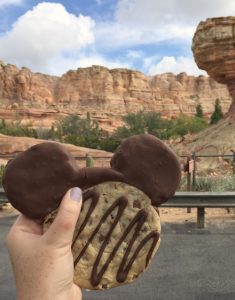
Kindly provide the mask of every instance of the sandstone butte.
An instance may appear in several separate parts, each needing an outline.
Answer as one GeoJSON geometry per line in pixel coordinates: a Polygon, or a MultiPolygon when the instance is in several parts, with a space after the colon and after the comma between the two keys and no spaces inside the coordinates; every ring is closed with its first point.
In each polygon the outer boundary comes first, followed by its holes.
{"type": "Polygon", "coordinates": [[[192,48],[195,60],[199,68],[206,70],[209,76],[218,82],[227,85],[230,94],[233,100],[229,110],[228,115],[234,119],[235,109],[235,50],[234,46],[235,42],[235,16],[229,17],[208,18],[206,21],[200,21],[193,38],[192,48]]]}
{"type": "Polygon", "coordinates": [[[226,86],[206,76],[188,76],[185,72],[177,75],[169,73],[153,76],[147,76],[138,71],[123,69],[110,69],[100,66],[95,66],[69,71],[60,77],[46,75],[39,73],[34,73],[24,67],[20,69],[13,65],[0,63],[0,119],[11,121],[17,118],[22,119],[25,123],[29,122],[36,127],[48,127],[58,118],[74,113],[84,117],[88,111],[92,118],[97,120],[103,129],[110,131],[123,124],[121,116],[131,112],[137,112],[141,110],[160,112],[164,118],[175,117],[181,113],[194,116],[197,103],[202,105],[204,113],[209,116],[213,111],[216,98],[220,99],[224,113],[228,110],[232,99],[226,86]]]}

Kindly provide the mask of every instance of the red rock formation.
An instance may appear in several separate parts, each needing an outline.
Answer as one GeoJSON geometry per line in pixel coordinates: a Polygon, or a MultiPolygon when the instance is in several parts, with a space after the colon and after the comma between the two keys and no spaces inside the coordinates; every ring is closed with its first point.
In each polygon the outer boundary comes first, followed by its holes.
{"type": "Polygon", "coordinates": [[[203,22],[200,22],[196,30],[193,40],[192,49],[194,54],[195,60],[199,68],[206,70],[209,75],[218,82],[227,85],[228,89],[233,100],[231,105],[229,109],[228,115],[235,116],[235,50],[234,46],[235,40],[235,16],[231,17],[210,18],[203,22]]]}
{"type": "Polygon", "coordinates": [[[81,68],[74,71],[69,71],[61,77],[50,76],[38,73],[32,73],[29,69],[25,68],[19,69],[12,65],[6,65],[0,62],[0,119],[13,120],[17,117],[22,118],[26,121],[30,121],[34,126],[46,127],[51,125],[54,121],[60,117],[73,113],[83,116],[90,112],[91,117],[99,121],[101,127],[106,130],[110,131],[122,124],[121,116],[131,112],[137,112],[141,110],[159,112],[166,117],[176,117],[180,112],[190,115],[194,115],[196,104],[201,103],[205,114],[210,115],[214,109],[214,104],[217,97],[221,100],[223,111],[227,111],[231,102],[231,98],[225,85],[219,84],[212,79],[204,76],[188,76],[185,72],[177,75],[168,73],[151,77],[147,76],[140,72],[126,69],[114,69],[110,70],[104,67],[98,66],[93,66],[89,68],[81,68]]]}

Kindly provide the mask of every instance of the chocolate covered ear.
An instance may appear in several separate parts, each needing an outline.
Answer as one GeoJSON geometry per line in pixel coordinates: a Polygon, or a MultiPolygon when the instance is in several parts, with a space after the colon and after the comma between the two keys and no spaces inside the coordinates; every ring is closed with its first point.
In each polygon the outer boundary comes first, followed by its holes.
{"type": "Polygon", "coordinates": [[[181,174],[180,165],[176,156],[169,147],[168,147],[159,139],[152,135],[146,134],[132,136],[124,140],[117,149],[111,160],[111,167],[115,170],[122,173],[125,182],[135,186],[147,194],[152,201],[152,205],[157,206],[166,201],[173,196],[180,182],[181,174]]]}
{"type": "Polygon", "coordinates": [[[3,177],[3,186],[7,197],[13,206],[28,217],[35,218],[42,218],[53,210],[57,208],[65,192],[70,188],[74,186],[78,167],[74,159],[60,144],[51,142],[46,143],[38,144],[19,154],[15,159],[11,160],[5,169],[3,177]]]}

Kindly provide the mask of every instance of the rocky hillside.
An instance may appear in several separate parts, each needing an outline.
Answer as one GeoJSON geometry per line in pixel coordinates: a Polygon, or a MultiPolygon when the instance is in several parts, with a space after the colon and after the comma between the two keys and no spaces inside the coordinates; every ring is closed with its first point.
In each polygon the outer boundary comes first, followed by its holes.
{"type": "MultiPolygon", "coordinates": [[[[197,159],[197,172],[202,173],[204,172],[208,174],[213,172],[220,173],[231,176],[232,174],[232,151],[235,151],[235,123],[228,118],[227,118],[220,121],[216,124],[211,126],[205,130],[197,134],[187,136],[182,142],[181,140],[178,144],[174,142],[171,146],[176,152],[179,155],[191,155],[194,150],[197,156],[203,155],[231,155],[231,157],[202,157],[197,159]]],[[[182,162],[186,160],[187,159],[182,159],[182,162]]]]}
{"type": "Polygon", "coordinates": [[[111,131],[118,126],[122,125],[121,116],[130,112],[136,112],[140,110],[161,112],[162,116],[169,117],[176,116],[181,112],[190,115],[194,115],[196,104],[201,103],[205,114],[210,115],[214,108],[214,104],[216,97],[221,100],[222,108],[226,113],[231,103],[231,98],[226,86],[218,83],[209,77],[201,76],[197,77],[193,76],[189,76],[185,73],[181,73],[177,75],[169,73],[153,76],[154,77],[147,76],[140,72],[126,69],[109,69],[99,66],[94,66],[87,68],[80,68],[74,71],[69,71],[61,77],[50,76],[38,73],[33,73],[27,68],[18,69],[16,66],[0,62],[0,119],[11,120],[18,118],[23,119],[27,122],[30,121],[33,125],[41,127],[49,127],[57,118],[73,113],[75,113],[81,116],[85,116],[86,112],[90,112],[92,118],[96,119],[104,129],[111,131]]]}

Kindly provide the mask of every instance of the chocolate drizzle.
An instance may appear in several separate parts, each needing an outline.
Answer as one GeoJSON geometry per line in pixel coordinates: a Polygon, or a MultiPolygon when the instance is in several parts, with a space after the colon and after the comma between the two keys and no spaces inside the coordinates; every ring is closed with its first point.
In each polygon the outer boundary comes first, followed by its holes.
{"type": "MultiPolygon", "coordinates": [[[[122,243],[135,225],[133,237],[131,239],[126,250],[117,273],[116,280],[121,283],[125,281],[127,277],[132,265],[136,258],[138,254],[147,242],[152,239],[152,243],[150,248],[146,257],[146,267],[150,260],[155,247],[159,239],[159,232],[155,231],[150,232],[140,243],[131,257],[128,262],[129,255],[133,247],[134,243],[140,232],[142,227],[146,220],[148,216],[147,210],[143,209],[138,211],[136,215],[127,227],[121,237],[117,242],[105,263],[101,268],[99,272],[98,271],[99,264],[104,251],[110,240],[112,233],[121,217],[128,203],[128,199],[123,196],[117,199],[107,210],[94,230],[83,249],[74,261],[74,267],[78,264],[80,260],[85,253],[88,247],[103,224],[114,209],[117,208],[117,213],[110,227],[108,232],[105,236],[95,261],[92,271],[91,278],[91,285],[96,286],[101,282],[102,278],[110,263],[114,257],[122,243]]],[[[100,196],[99,194],[93,190],[91,190],[83,195],[83,201],[88,201],[86,200],[91,199],[91,203],[85,218],[74,239],[72,248],[82,231],[85,227],[92,213],[96,206],[100,196]]]]}

